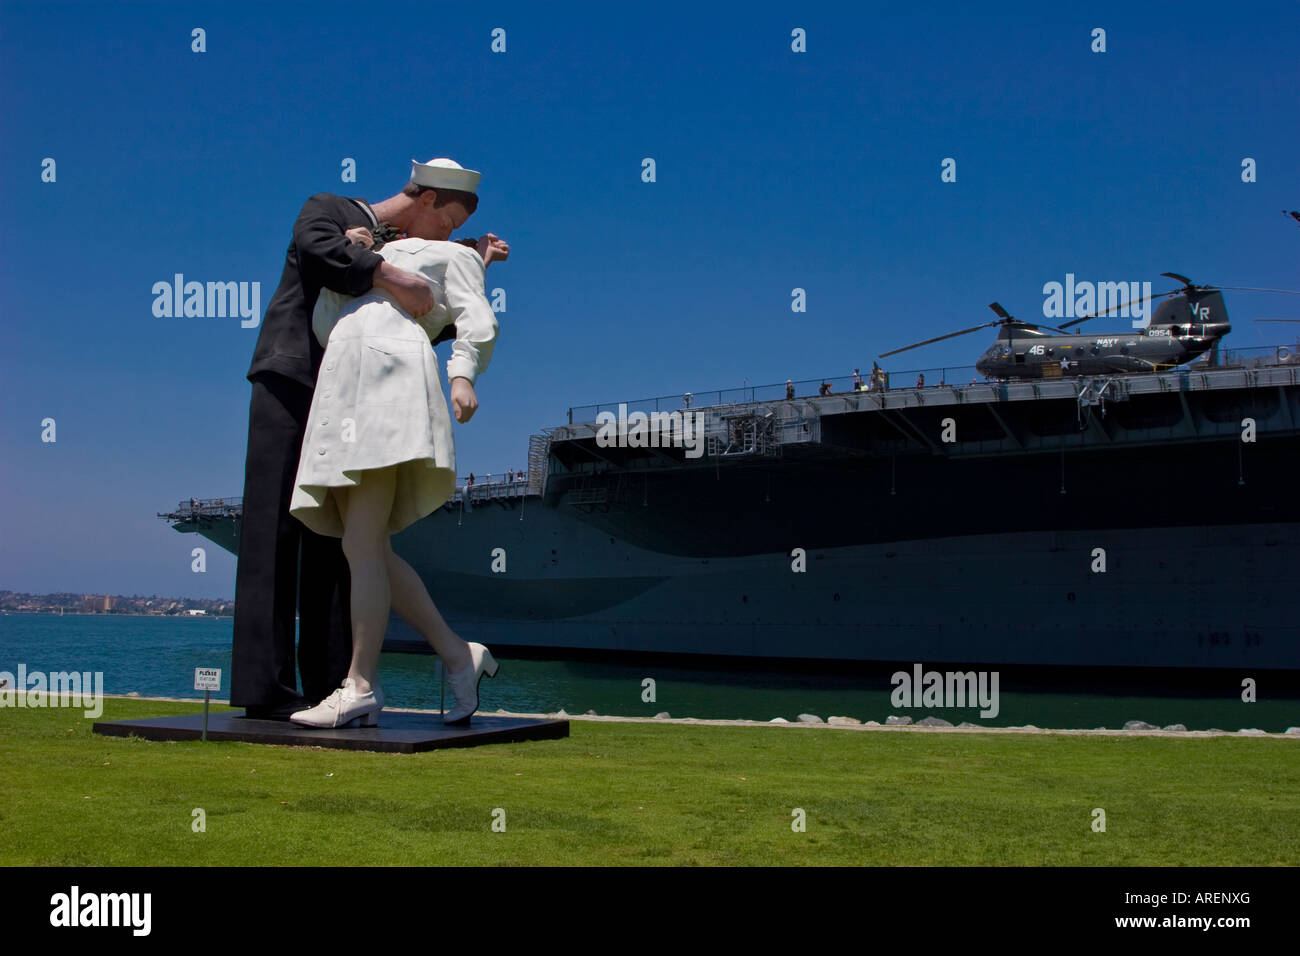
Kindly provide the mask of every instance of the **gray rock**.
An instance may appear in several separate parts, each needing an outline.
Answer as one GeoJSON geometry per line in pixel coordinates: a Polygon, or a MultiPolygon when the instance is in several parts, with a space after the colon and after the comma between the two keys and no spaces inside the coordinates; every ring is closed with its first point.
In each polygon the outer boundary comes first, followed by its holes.
{"type": "Polygon", "coordinates": [[[558,718],[565,719],[571,716],[562,708],[554,714],[558,718]]]}
{"type": "Polygon", "coordinates": [[[1225,731],[1219,728],[1208,728],[1206,732],[1209,733],[1225,733],[1225,731]]]}
{"type": "Polygon", "coordinates": [[[1300,736],[1300,727],[1296,726],[1286,728],[1288,729],[1284,733],[1288,735],[1300,736]]]}
{"type": "Polygon", "coordinates": [[[1160,728],[1155,725],[1139,720],[1130,720],[1124,724],[1124,730],[1156,730],[1160,728]]]}
{"type": "Polygon", "coordinates": [[[874,727],[883,726],[877,721],[869,720],[865,722],[864,726],[869,726],[874,727]]]}
{"type": "Polygon", "coordinates": [[[800,713],[797,718],[798,722],[813,724],[820,724],[824,723],[823,719],[817,715],[806,713],[800,713]]]}
{"type": "Polygon", "coordinates": [[[846,726],[861,725],[861,721],[855,718],[844,716],[829,716],[826,721],[828,725],[846,726]]]}
{"type": "Polygon", "coordinates": [[[957,724],[958,728],[975,729],[980,729],[980,725],[975,723],[969,722],[964,722],[957,724]]]}
{"type": "Polygon", "coordinates": [[[768,722],[773,723],[779,723],[786,724],[790,722],[787,719],[782,717],[777,717],[768,722]]]}
{"type": "Polygon", "coordinates": [[[126,694],[127,697],[132,697],[137,698],[141,696],[139,692],[131,691],[126,694]]]}
{"type": "Polygon", "coordinates": [[[913,719],[909,716],[904,716],[892,715],[886,718],[886,725],[909,725],[913,723],[913,719]]]}
{"type": "Polygon", "coordinates": [[[1035,731],[1041,729],[1035,725],[1029,724],[1025,725],[1021,725],[1018,729],[1031,730],[1035,731]]]}
{"type": "Polygon", "coordinates": [[[944,719],[932,716],[928,716],[916,722],[918,726],[945,727],[952,727],[952,723],[944,719]]]}
{"type": "Polygon", "coordinates": [[[665,711],[664,712],[660,712],[653,716],[657,719],[670,719],[670,713],[665,711]]]}
{"type": "Polygon", "coordinates": [[[597,716],[597,712],[593,709],[590,709],[584,713],[585,716],[597,716]]]}
{"type": "Polygon", "coordinates": [[[1267,732],[1257,728],[1243,728],[1237,732],[1241,734],[1256,735],[1262,735],[1267,732]]]}
{"type": "Polygon", "coordinates": [[[1166,731],[1181,732],[1187,732],[1187,727],[1182,724],[1170,724],[1162,729],[1166,731]]]}

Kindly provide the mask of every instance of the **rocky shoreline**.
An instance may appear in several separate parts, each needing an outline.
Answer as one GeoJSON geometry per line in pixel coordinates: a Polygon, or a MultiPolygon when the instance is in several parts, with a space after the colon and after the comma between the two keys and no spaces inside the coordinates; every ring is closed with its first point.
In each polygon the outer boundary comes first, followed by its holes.
{"type": "MultiPolygon", "coordinates": [[[[666,711],[651,717],[600,715],[591,710],[581,715],[570,714],[562,709],[551,713],[525,713],[500,710],[478,712],[489,715],[528,718],[553,718],[602,722],[628,722],[667,723],[706,726],[735,726],[845,729],[863,731],[963,733],[1092,735],[1111,736],[1212,737],[1220,736],[1300,739],[1300,726],[1290,726],[1285,732],[1273,733],[1256,728],[1244,728],[1234,731],[1215,728],[1188,730],[1182,723],[1161,727],[1138,720],[1128,721],[1123,728],[1042,728],[1032,725],[1003,727],[979,725],[967,722],[955,726],[942,718],[928,717],[916,722],[909,716],[889,716],[884,723],[843,716],[831,716],[825,719],[813,714],[800,714],[795,722],[779,717],[766,721],[687,718],[674,718],[666,711]]],[[[103,695],[107,698],[177,702],[190,704],[201,703],[201,698],[142,697],[134,692],[124,695],[103,695]]],[[[411,713],[440,713],[436,710],[413,708],[385,708],[389,710],[411,713]]],[[[228,705],[228,701],[213,699],[212,703],[228,705]]]]}

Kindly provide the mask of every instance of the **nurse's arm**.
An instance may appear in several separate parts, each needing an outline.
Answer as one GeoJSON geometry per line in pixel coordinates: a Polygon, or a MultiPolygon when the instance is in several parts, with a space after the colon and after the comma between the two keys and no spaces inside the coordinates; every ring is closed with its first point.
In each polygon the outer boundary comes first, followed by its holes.
{"type": "Polygon", "coordinates": [[[452,354],[447,364],[447,379],[463,378],[473,385],[478,375],[486,370],[490,362],[499,329],[496,316],[484,294],[485,267],[478,255],[469,249],[456,249],[446,267],[444,284],[449,320],[456,327],[456,337],[452,345],[452,354]]]}

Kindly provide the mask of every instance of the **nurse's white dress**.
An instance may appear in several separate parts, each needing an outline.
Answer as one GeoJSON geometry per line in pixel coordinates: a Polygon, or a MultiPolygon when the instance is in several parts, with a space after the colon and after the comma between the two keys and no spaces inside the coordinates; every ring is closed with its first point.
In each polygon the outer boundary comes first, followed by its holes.
{"type": "Polygon", "coordinates": [[[395,498],[388,531],[394,534],[440,507],[455,491],[456,470],[451,421],[431,342],[445,326],[454,322],[457,332],[447,364],[447,378],[463,377],[473,383],[489,364],[498,331],[496,317],[484,294],[484,262],[473,248],[447,241],[405,239],[385,244],[377,253],[395,266],[423,276],[433,285],[436,303],[432,312],[413,320],[387,294],[376,290],[356,298],[322,289],[313,314],[313,331],[325,348],[306,427],[290,510],[307,528],[324,535],[342,538],[343,524],[330,488],[356,486],[363,471],[398,465],[395,498]]]}

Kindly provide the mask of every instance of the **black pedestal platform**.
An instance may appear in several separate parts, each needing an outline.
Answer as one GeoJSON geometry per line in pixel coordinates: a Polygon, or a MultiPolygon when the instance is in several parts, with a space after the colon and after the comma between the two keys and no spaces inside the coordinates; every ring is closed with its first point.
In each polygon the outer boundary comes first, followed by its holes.
{"type": "MultiPolygon", "coordinates": [[[[442,748],[475,746],[484,744],[569,737],[569,722],[563,719],[529,718],[476,714],[468,727],[445,727],[438,713],[415,713],[383,711],[377,728],[319,729],[301,727],[290,722],[244,718],[240,710],[210,714],[207,735],[209,741],[233,741],[296,746],[312,746],[357,750],[410,753],[442,748]]],[[[138,736],[152,740],[198,740],[202,736],[203,714],[94,723],[93,732],[108,736],[138,736]]]]}

